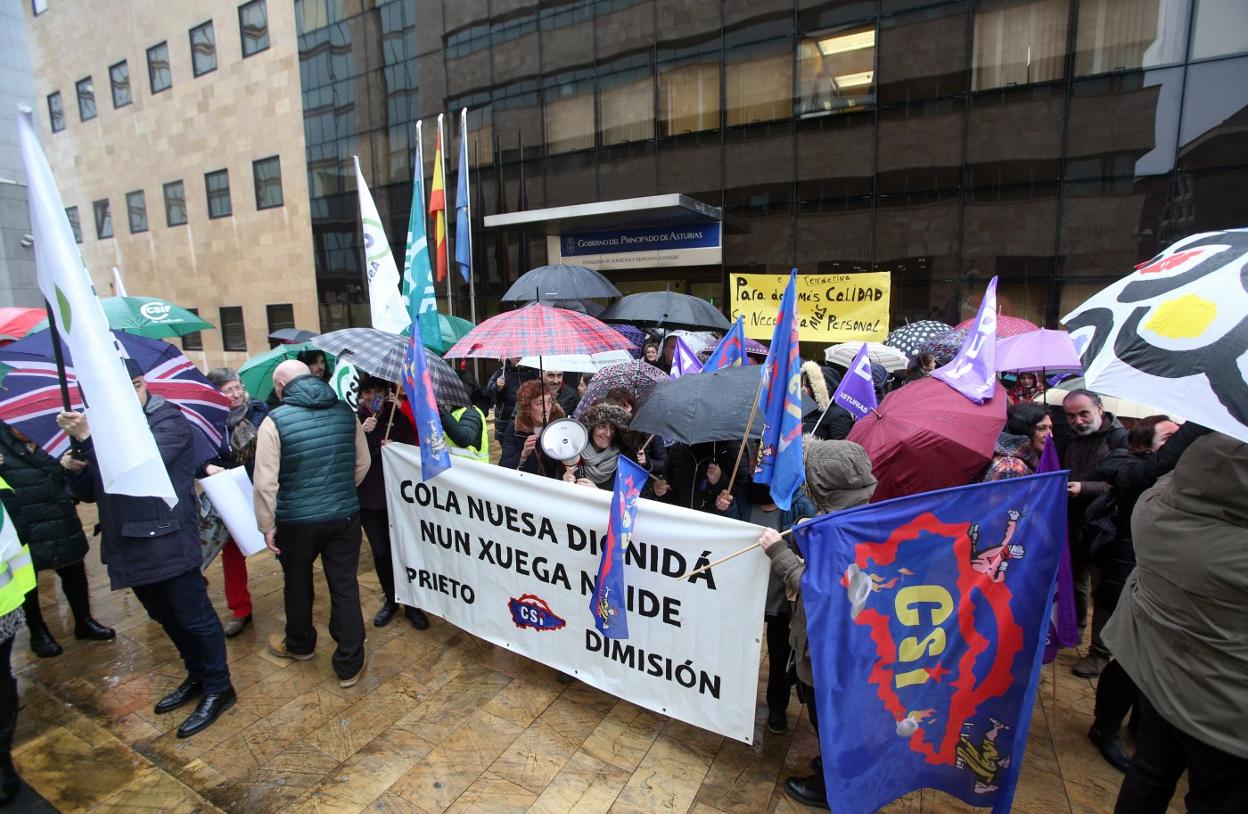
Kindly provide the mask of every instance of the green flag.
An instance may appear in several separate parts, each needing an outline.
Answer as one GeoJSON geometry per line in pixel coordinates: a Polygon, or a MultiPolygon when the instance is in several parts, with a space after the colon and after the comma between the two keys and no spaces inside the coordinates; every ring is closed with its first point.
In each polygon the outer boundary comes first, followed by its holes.
{"type": "MultiPolygon", "coordinates": [[[[413,195],[407,235],[404,270],[401,289],[411,320],[415,324],[417,315],[437,314],[437,305],[429,255],[425,219],[425,207],[423,173],[423,151],[421,137],[421,123],[417,121],[416,154],[413,185],[413,195]]],[[[437,343],[440,335],[437,319],[425,319],[421,323],[421,344],[437,343]]]]}

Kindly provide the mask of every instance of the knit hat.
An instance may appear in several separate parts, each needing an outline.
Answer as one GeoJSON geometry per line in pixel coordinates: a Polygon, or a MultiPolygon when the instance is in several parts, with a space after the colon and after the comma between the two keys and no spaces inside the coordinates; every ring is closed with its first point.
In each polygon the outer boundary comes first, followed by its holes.
{"type": "Polygon", "coordinates": [[[808,491],[819,513],[827,513],[859,505],[868,501],[874,492],[878,482],[871,470],[871,462],[863,447],[854,442],[839,440],[816,441],[808,437],[804,441],[805,468],[808,491]]]}
{"type": "Polygon", "coordinates": [[[144,376],[144,372],[138,362],[132,358],[126,357],[124,361],[127,373],[130,379],[141,378],[144,376]]]}

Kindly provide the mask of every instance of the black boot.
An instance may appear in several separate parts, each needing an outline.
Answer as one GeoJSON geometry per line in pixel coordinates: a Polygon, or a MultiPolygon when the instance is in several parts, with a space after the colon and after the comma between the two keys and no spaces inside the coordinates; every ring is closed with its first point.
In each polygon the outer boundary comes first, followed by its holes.
{"type": "Polygon", "coordinates": [[[391,621],[398,608],[397,603],[387,600],[383,604],[376,614],[373,620],[373,625],[377,627],[384,627],[391,621]]]}
{"type": "Polygon", "coordinates": [[[63,648],[53,637],[46,625],[40,620],[33,624],[28,618],[28,625],[30,633],[30,648],[39,658],[47,658],[59,656],[63,653],[63,648]]]}
{"type": "Polygon", "coordinates": [[[1116,769],[1125,774],[1130,767],[1131,759],[1125,750],[1117,726],[1100,725],[1094,721],[1093,725],[1088,732],[1088,737],[1097,748],[1105,760],[1116,769]]]}
{"type": "Polygon", "coordinates": [[[416,630],[426,630],[429,626],[429,622],[427,616],[418,608],[408,606],[404,608],[405,616],[416,630]]]}
{"type": "Polygon", "coordinates": [[[791,797],[807,806],[825,809],[830,809],[827,799],[821,757],[817,757],[812,761],[813,775],[805,777],[795,777],[786,779],[784,783],[784,789],[791,797]]]}
{"type": "Polygon", "coordinates": [[[84,619],[76,620],[74,631],[75,638],[81,640],[109,641],[115,638],[115,631],[111,628],[105,626],[89,616],[84,619]]]}
{"type": "Polygon", "coordinates": [[[12,761],[11,754],[12,745],[15,728],[15,721],[8,726],[0,730],[0,806],[7,804],[17,795],[21,787],[22,782],[12,761]]]}

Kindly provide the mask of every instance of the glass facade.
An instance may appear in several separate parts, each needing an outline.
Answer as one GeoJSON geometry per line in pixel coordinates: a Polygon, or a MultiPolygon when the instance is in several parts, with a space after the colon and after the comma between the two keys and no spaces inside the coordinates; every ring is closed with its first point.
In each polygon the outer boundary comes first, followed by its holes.
{"type": "MultiPolygon", "coordinates": [[[[1248,117],[1248,5],[1234,0],[575,0],[448,0],[412,3],[296,0],[315,261],[323,330],[368,322],[352,156],[357,154],[396,255],[403,256],[418,120],[423,120],[424,178],[431,178],[437,114],[446,112],[447,196],[456,187],[459,109],[467,106],[479,315],[522,271],[547,261],[544,234],[482,230],[484,215],[678,192],[725,210],[722,265],[610,272],[623,290],[669,287],[721,301],[732,273],[889,271],[894,322],[932,317],[953,323],[971,315],[988,278],[999,275],[1002,312],[1051,325],[1082,300],[1184,235],[1248,222],[1248,140],[1241,126],[1248,117]]],[[[454,313],[467,313],[466,287],[456,284],[454,313]]]]}

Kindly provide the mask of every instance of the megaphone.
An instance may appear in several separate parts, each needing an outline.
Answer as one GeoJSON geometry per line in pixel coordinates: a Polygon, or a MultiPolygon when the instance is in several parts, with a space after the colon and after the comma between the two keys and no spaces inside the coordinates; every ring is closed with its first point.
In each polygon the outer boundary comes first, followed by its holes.
{"type": "Polygon", "coordinates": [[[552,422],[545,427],[540,436],[540,446],[545,454],[556,461],[565,462],[575,461],[589,442],[588,429],[580,422],[571,418],[563,418],[552,422]]]}

